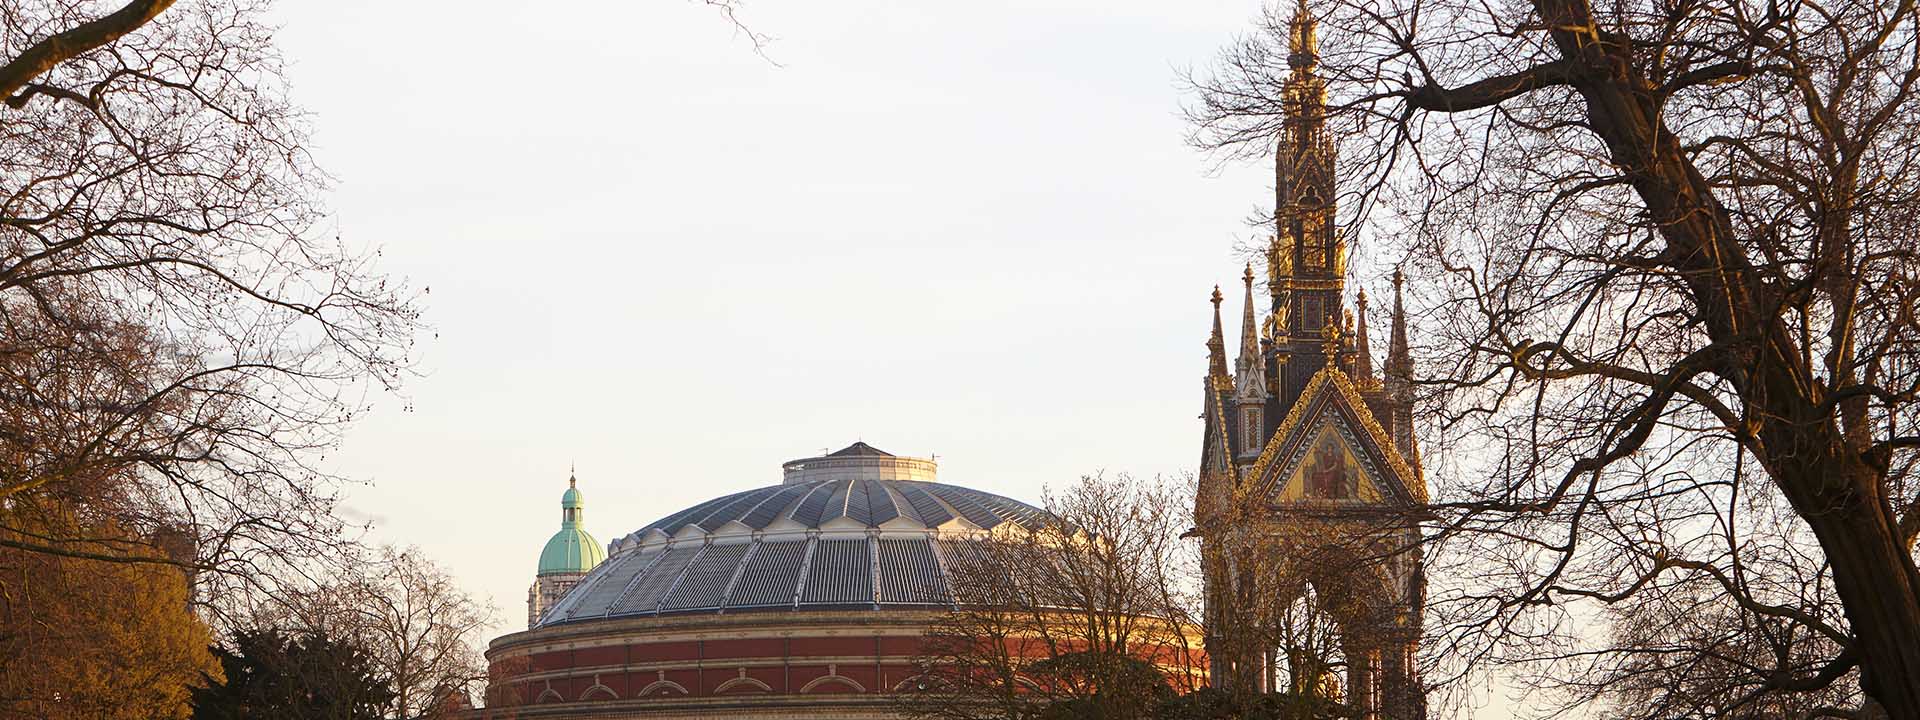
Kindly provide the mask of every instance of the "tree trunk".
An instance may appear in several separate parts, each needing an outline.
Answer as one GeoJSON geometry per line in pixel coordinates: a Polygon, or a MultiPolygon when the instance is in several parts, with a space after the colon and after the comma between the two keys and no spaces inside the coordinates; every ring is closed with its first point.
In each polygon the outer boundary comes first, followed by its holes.
{"type": "Polygon", "coordinates": [[[1574,85],[1584,97],[1590,127],[1602,138],[1667,242],[1666,257],[1681,274],[1710,338],[1733,351],[1721,372],[1739,388],[1739,394],[1765,417],[1761,462],[1770,468],[1772,478],[1814,532],[1832,566],[1837,589],[1854,636],[1864,691],[1883,706],[1891,719],[1920,720],[1920,571],[1899,538],[1892,512],[1879,492],[1881,474],[1864,464],[1846,442],[1831,413],[1821,414],[1805,395],[1802,381],[1815,375],[1782,349],[1794,347],[1791,337],[1764,308],[1772,306],[1738,243],[1726,211],[1661,119],[1658,107],[1644,92],[1654,85],[1635,71],[1623,39],[1600,36],[1586,0],[1535,0],[1563,58],[1576,64],[1574,85]],[[1754,331],[1772,341],[1755,343],[1754,331]]]}
{"type": "Polygon", "coordinates": [[[1815,533],[1833,569],[1835,585],[1855,639],[1863,691],[1881,704],[1891,719],[1920,720],[1920,570],[1899,542],[1892,513],[1872,490],[1875,479],[1870,473],[1850,473],[1849,493],[1814,493],[1812,498],[1802,498],[1805,486],[1833,486],[1833,482],[1809,477],[1799,493],[1790,487],[1802,479],[1784,478],[1781,484],[1815,533]],[[1813,506],[1802,504],[1803,499],[1811,500],[1813,506]]]}

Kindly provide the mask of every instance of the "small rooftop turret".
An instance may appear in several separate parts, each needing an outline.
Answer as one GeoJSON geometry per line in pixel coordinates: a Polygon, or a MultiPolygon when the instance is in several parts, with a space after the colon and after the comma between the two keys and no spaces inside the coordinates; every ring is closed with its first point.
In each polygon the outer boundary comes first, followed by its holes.
{"type": "Polygon", "coordinates": [[[848,447],[822,456],[798,459],[783,463],[783,484],[789,485],[826,480],[897,480],[933,482],[937,480],[937,464],[933,459],[898,456],[858,441],[848,447]]]}

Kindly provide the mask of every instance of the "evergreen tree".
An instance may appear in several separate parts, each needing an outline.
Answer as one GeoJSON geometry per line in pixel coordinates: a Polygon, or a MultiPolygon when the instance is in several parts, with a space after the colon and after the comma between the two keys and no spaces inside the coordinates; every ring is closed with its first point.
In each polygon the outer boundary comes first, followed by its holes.
{"type": "Polygon", "coordinates": [[[381,709],[394,698],[390,684],[377,675],[366,651],[321,633],[290,634],[275,630],[241,631],[231,638],[231,648],[215,648],[227,680],[194,691],[194,720],[249,720],[255,718],[280,718],[286,720],[381,720],[381,709]]]}

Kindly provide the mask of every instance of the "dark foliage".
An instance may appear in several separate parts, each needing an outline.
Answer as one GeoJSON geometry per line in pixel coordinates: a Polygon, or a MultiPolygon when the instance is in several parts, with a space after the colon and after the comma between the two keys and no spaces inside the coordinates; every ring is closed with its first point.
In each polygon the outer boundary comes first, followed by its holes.
{"type": "Polygon", "coordinates": [[[215,648],[226,677],[225,684],[212,684],[193,693],[194,720],[249,720],[257,718],[276,718],[284,720],[381,720],[381,711],[394,697],[390,684],[378,677],[366,651],[319,633],[291,634],[270,630],[237,632],[231,639],[232,648],[215,648]]]}
{"type": "Polygon", "coordinates": [[[1274,693],[1250,695],[1240,695],[1209,687],[1161,703],[1155,715],[1156,720],[1218,720],[1224,718],[1236,718],[1240,720],[1324,720],[1347,717],[1340,705],[1323,697],[1288,693],[1274,693]]]}

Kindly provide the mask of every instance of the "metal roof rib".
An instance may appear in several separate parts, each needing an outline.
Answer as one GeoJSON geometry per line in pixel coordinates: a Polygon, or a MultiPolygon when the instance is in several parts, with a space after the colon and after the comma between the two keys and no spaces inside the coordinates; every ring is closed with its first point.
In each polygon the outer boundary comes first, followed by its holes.
{"type": "Polygon", "coordinates": [[[846,517],[867,526],[873,525],[872,491],[873,483],[867,480],[859,480],[849,484],[847,507],[846,517]]]}
{"type": "Polygon", "coordinates": [[[945,503],[962,517],[982,529],[990,529],[998,525],[1003,519],[986,509],[973,499],[971,492],[948,486],[939,486],[933,492],[934,496],[945,503]]]}
{"type": "Polygon", "coordinates": [[[666,533],[671,534],[686,523],[689,518],[701,513],[709,511],[715,506],[725,502],[742,493],[736,493],[711,499],[662,518],[644,527],[635,533],[637,535],[651,529],[659,529],[666,533]]]}
{"type": "Polygon", "coordinates": [[[789,517],[796,522],[808,527],[817,527],[821,519],[821,514],[826,508],[833,487],[836,483],[829,481],[823,481],[816,484],[801,500],[790,513],[789,517]]]}
{"type": "Polygon", "coordinates": [[[655,564],[616,605],[608,610],[608,615],[619,615],[657,612],[659,602],[684,570],[705,547],[705,545],[675,547],[667,550],[655,564]]]}
{"type": "Polygon", "coordinates": [[[735,499],[718,507],[695,523],[708,532],[717,529],[729,521],[738,519],[744,515],[746,511],[761,501],[767,489],[762,489],[738,494],[735,499]]]}
{"type": "MultiPolygon", "coordinates": [[[[742,523],[756,530],[765,529],[793,501],[808,490],[806,485],[779,485],[776,491],[767,493],[766,497],[743,514],[741,518],[742,523]]],[[[775,490],[773,487],[766,490],[775,490]]]]}
{"type": "Polygon", "coordinates": [[[869,524],[878,526],[904,515],[898,493],[886,483],[874,482],[867,487],[870,511],[869,524]]]}
{"type": "Polygon", "coordinates": [[[689,609],[707,609],[721,607],[728,586],[752,544],[737,543],[725,545],[709,545],[706,552],[693,562],[683,574],[678,584],[663,600],[660,606],[662,612],[689,609]]]}
{"type": "Polygon", "coordinates": [[[956,515],[924,488],[914,484],[900,484],[895,486],[898,491],[908,501],[921,523],[932,528],[954,519],[956,515]]]}
{"type": "Polygon", "coordinates": [[[716,608],[725,608],[732,598],[740,581],[755,555],[759,553],[766,544],[756,542],[746,545],[748,549],[741,561],[737,564],[722,593],[716,608]]]}
{"type": "Polygon", "coordinates": [[[817,525],[839,517],[843,517],[847,515],[848,504],[852,496],[851,490],[855,481],[849,480],[833,481],[834,487],[833,493],[826,503],[823,512],[812,524],[817,525]]]}
{"type": "Polygon", "coordinates": [[[877,544],[879,586],[876,600],[883,603],[946,604],[951,602],[947,580],[934,553],[931,541],[923,539],[902,540],[896,539],[878,539],[877,544]]]}
{"type": "Polygon", "coordinates": [[[816,546],[800,604],[872,604],[870,551],[865,540],[836,540],[816,540],[816,546]]]}
{"type": "Polygon", "coordinates": [[[657,561],[662,552],[646,555],[635,553],[616,559],[623,565],[603,564],[606,573],[590,588],[577,587],[567,598],[581,597],[577,605],[569,611],[567,618],[577,617],[583,611],[591,610],[591,616],[601,616],[627,592],[632,583],[657,561]]]}
{"type": "Polygon", "coordinates": [[[725,608],[788,606],[792,604],[808,541],[800,541],[754,543],[756,550],[744,562],[739,578],[726,602],[725,608]]]}

